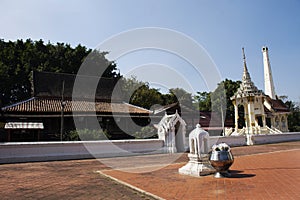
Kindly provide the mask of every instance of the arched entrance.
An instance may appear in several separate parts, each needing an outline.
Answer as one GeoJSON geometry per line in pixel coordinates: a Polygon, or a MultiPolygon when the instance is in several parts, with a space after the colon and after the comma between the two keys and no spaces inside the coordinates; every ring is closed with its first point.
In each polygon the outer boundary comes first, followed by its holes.
{"type": "Polygon", "coordinates": [[[165,114],[165,115],[161,120],[158,125],[158,138],[164,141],[164,151],[170,153],[180,152],[184,152],[185,150],[185,143],[186,125],[185,121],[181,118],[177,111],[176,110],[176,114],[170,115],[165,114]]]}
{"type": "Polygon", "coordinates": [[[263,123],[263,119],[261,115],[257,116],[256,117],[256,121],[258,126],[263,127],[264,127],[263,123]]]}
{"type": "Polygon", "coordinates": [[[241,129],[246,126],[245,119],[245,109],[243,105],[239,105],[238,108],[238,128],[241,129]]]}

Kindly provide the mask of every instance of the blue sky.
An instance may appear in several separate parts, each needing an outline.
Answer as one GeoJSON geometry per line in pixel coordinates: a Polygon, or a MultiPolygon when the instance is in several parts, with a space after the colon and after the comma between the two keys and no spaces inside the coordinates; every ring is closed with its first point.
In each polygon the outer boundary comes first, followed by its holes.
{"type": "MultiPolygon", "coordinates": [[[[80,44],[93,48],[111,36],[127,30],[145,27],[160,27],[178,31],[192,38],[205,48],[219,70],[222,79],[228,78],[234,80],[240,80],[242,75],[242,57],[241,48],[245,47],[248,68],[252,78],[258,88],[264,89],[262,56],[261,49],[264,45],[268,46],[276,93],[280,95],[286,95],[293,101],[300,101],[299,77],[300,73],[299,59],[300,53],[300,0],[294,0],[254,0],[250,1],[236,0],[221,0],[217,1],[191,0],[184,1],[168,0],[80,0],[42,0],[18,0],[0,0],[0,38],[6,40],[26,39],[30,38],[34,40],[42,39],[46,42],[54,43],[59,42],[69,43],[73,46],[80,44]]],[[[136,67],[145,63],[154,62],[169,65],[180,71],[191,77],[189,81],[193,88],[200,91],[208,90],[202,80],[197,80],[188,69],[188,64],[172,55],[167,55],[161,52],[145,51],[126,56],[117,61],[121,73],[126,74],[136,67]]]]}

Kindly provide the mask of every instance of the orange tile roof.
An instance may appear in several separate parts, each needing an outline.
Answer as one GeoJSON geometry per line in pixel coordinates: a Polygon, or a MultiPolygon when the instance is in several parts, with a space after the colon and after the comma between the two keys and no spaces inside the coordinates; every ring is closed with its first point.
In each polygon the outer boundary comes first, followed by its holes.
{"type": "Polygon", "coordinates": [[[267,100],[269,101],[271,105],[273,110],[277,112],[289,112],[289,108],[284,104],[282,100],[278,99],[272,99],[268,96],[267,95],[267,100]]]}
{"type": "MultiPolygon", "coordinates": [[[[140,107],[125,103],[113,103],[97,101],[95,102],[87,101],[81,100],[83,101],[76,101],[66,100],[64,110],[66,112],[91,112],[114,113],[120,113],[143,114],[150,114],[151,111],[140,107]]],[[[56,99],[33,97],[33,98],[2,108],[3,112],[12,112],[17,113],[15,112],[26,113],[61,113],[61,99],[56,99]]]]}

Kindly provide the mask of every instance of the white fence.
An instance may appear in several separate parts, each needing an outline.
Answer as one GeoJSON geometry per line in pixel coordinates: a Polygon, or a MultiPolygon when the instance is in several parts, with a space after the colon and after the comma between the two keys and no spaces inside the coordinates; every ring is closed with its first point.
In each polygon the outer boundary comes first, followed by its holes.
{"type": "Polygon", "coordinates": [[[276,134],[262,135],[258,135],[252,136],[253,143],[256,144],[276,143],[280,142],[295,141],[300,141],[300,132],[296,132],[298,133],[286,133],[276,134]]]}
{"type": "Polygon", "coordinates": [[[109,157],[118,156],[129,156],[134,155],[149,154],[162,153],[163,141],[155,139],[151,139],[147,140],[136,140],[94,141],[87,141],[65,142],[46,142],[8,143],[4,143],[0,144],[0,163],[11,163],[20,162],[39,161],[62,160],[74,159],[93,158],[109,157]]]}
{"type": "Polygon", "coordinates": [[[228,144],[230,146],[242,146],[246,145],[246,141],[245,136],[224,136],[226,137],[218,136],[211,136],[209,139],[209,147],[210,147],[215,144],[218,144],[223,142],[228,144]]]}
{"type": "MultiPolygon", "coordinates": [[[[39,142],[17,143],[0,143],[0,163],[11,163],[20,162],[39,161],[62,160],[72,159],[95,158],[119,156],[126,156],[146,154],[150,154],[163,153],[164,142],[162,140],[154,139],[148,139],[146,140],[126,140],[104,141],[88,141],[66,142],[39,142]]],[[[300,141],[300,132],[295,133],[270,134],[266,135],[253,135],[252,140],[253,144],[261,144],[294,141],[300,141]]],[[[225,137],[211,136],[209,139],[209,148],[214,144],[224,142],[231,146],[243,146],[247,144],[246,136],[229,136],[225,137]]]]}
{"type": "MultiPolygon", "coordinates": [[[[252,140],[253,145],[258,144],[276,143],[281,142],[296,141],[300,141],[300,132],[295,132],[291,133],[285,133],[275,134],[257,135],[253,135],[250,137],[252,140]]],[[[224,142],[231,146],[242,146],[247,145],[247,140],[246,136],[227,136],[223,137],[219,136],[211,136],[209,140],[210,147],[214,144],[224,142]]]]}

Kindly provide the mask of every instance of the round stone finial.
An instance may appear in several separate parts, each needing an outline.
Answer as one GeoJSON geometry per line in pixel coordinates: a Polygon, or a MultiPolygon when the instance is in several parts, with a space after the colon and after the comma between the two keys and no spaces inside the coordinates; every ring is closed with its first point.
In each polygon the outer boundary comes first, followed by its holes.
{"type": "Polygon", "coordinates": [[[263,52],[268,51],[268,47],[267,46],[263,46],[262,49],[263,52]]]}

